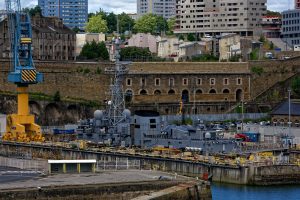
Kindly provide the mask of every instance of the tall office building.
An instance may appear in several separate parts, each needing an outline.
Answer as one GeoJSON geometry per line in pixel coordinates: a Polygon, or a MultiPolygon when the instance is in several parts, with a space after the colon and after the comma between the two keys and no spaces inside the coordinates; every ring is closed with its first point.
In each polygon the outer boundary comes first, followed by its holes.
{"type": "Polygon", "coordinates": [[[263,17],[266,13],[266,4],[267,0],[177,0],[176,9],[176,24],[175,33],[196,33],[217,34],[229,32],[232,33],[237,33],[243,36],[251,36],[255,31],[260,29],[260,23],[263,17]]]}
{"type": "Polygon", "coordinates": [[[300,9],[296,9],[292,10],[282,11],[282,25],[281,32],[283,39],[284,42],[291,47],[300,46],[300,9]]]}
{"type": "Polygon", "coordinates": [[[70,28],[74,28],[76,27],[82,30],[83,30],[86,25],[88,18],[88,0],[38,0],[38,4],[41,8],[42,10],[42,14],[49,17],[54,16],[58,17],[62,19],[64,24],[70,28]]]}
{"type": "Polygon", "coordinates": [[[150,13],[161,16],[167,19],[172,18],[170,17],[175,17],[176,9],[176,0],[137,0],[137,11],[138,17],[140,17],[146,14],[150,13]]]}

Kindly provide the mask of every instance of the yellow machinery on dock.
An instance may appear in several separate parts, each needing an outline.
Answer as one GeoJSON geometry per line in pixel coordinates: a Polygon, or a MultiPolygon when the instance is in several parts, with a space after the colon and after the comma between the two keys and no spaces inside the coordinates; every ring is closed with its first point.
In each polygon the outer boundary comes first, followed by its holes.
{"type": "Polygon", "coordinates": [[[28,100],[29,96],[28,91],[28,85],[42,82],[43,78],[42,74],[36,71],[32,57],[32,30],[29,15],[21,10],[20,0],[5,0],[6,6],[6,10],[8,21],[8,33],[11,45],[11,53],[12,57],[11,62],[11,71],[8,76],[8,81],[17,85],[17,92],[18,110],[17,114],[12,114],[7,116],[7,123],[6,132],[2,138],[3,140],[23,142],[28,142],[32,141],[43,142],[44,139],[41,133],[41,127],[34,122],[35,117],[29,113],[29,104],[28,100]]]}

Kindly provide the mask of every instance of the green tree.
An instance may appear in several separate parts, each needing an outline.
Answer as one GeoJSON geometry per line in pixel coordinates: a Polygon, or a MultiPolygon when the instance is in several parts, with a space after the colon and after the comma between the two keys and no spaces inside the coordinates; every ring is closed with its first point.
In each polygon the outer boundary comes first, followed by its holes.
{"type": "Polygon", "coordinates": [[[40,7],[38,6],[33,7],[35,8],[24,8],[23,11],[29,13],[30,16],[35,16],[36,14],[40,14],[38,15],[42,16],[42,11],[40,7]]]}
{"type": "Polygon", "coordinates": [[[156,27],[157,29],[156,23],[157,25],[157,19],[155,15],[151,14],[148,14],[144,15],[136,21],[136,22],[134,26],[135,31],[139,33],[152,33],[156,32],[156,27]]]}
{"type": "Polygon", "coordinates": [[[298,76],[296,77],[292,80],[291,86],[293,91],[296,95],[300,96],[300,77],[298,76]]]}
{"type": "Polygon", "coordinates": [[[108,51],[104,42],[96,43],[94,40],[90,43],[86,43],[83,47],[82,49],[79,57],[83,59],[94,59],[109,60],[109,55],[108,51]]]}
{"type": "Polygon", "coordinates": [[[190,41],[195,41],[196,40],[195,35],[196,34],[190,33],[187,35],[187,40],[190,41]]]}
{"type": "Polygon", "coordinates": [[[151,14],[146,14],[136,21],[134,28],[135,32],[144,33],[158,34],[169,30],[167,21],[161,16],[159,16],[151,14]]]}
{"type": "Polygon", "coordinates": [[[125,47],[127,48],[122,48],[120,52],[121,60],[134,60],[146,58],[151,57],[152,55],[149,49],[149,48],[132,47],[125,47]]]}
{"type": "Polygon", "coordinates": [[[168,27],[168,34],[173,34],[173,33],[175,26],[176,22],[176,18],[174,17],[167,20],[169,21],[167,21],[168,27]]]}
{"type": "Polygon", "coordinates": [[[77,26],[72,29],[75,33],[77,33],[81,31],[77,26]]]}
{"type": "Polygon", "coordinates": [[[252,51],[250,54],[250,60],[258,60],[259,58],[259,50],[260,49],[256,48],[253,50],[252,51]]]}
{"type": "Polygon", "coordinates": [[[263,43],[266,41],[265,37],[263,36],[265,35],[261,35],[259,41],[263,43]]]}
{"type": "Polygon", "coordinates": [[[164,33],[168,31],[169,30],[168,28],[168,24],[166,19],[165,19],[161,16],[155,16],[156,18],[156,30],[155,30],[157,34],[164,32],[164,33]]]}
{"type": "Polygon", "coordinates": [[[281,13],[279,12],[267,10],[267,16],[274,16],[281,17],[281,13]]]}
{"type": "Polygon", "coordinates": [[[59,90],[58,92],[57,90],[53,97],[53,101],[59,102],[61,99],[59,90]]]}
{"type": "Polygon", "coordinates": [[[263,68],[259,66],[255,66],[251,67],[251,72],[256,74],[260,76],[261,75],[264,73],[264,68],[263,68]]]}
{"type": "Polygon", "coordinates": [[[184,42],[185,38],[184,35],[180,34],[179,36],[179,40],[183,40],[184,42]]]}
{"type": "Polygon", "coordinates": [[[107,22],[103,19],[101,15],[94,15],[96,16],[92,16],[89,20],[89,22],[88,22],[86,27],[86,31],[92,33],[106,33],[108,31],[107,22]]]}
{"type": "Polygon", "coordinates": [[[116,15],[112,12],[110,13],[103,18],[107,21],[108,33],[114,33],[112,32],[117,31],[117,15],[116,15]]]}
{"type": "Polygon", "coordinates": [[[109,55],[108,51],[104,42],[100,42],[98,45],[99,54],[99,58],[101,58],[103,60],[109,60],[109,55]]]}
{"type": "Polygon", "coordinates": [[[124,33],[126,31],[131,31],[133,29],[134,25],[134,21],[130,16],[123,12],[124,13],[119,14],[118,16],[120,33],[124,33]]]}
{"type": "Polygon", "coordinates": [[[107,28],[107,32],[110,33],[112,33],[117,30],[117,17],[113,12],[109,13],[105,12],[104,10],[100,8],[96,13],[90,13],[88,14],[89,18],[89,22],[91,19],[91,18],[96,16],[100,17],[104,20],[106,21],[107,28]]]}

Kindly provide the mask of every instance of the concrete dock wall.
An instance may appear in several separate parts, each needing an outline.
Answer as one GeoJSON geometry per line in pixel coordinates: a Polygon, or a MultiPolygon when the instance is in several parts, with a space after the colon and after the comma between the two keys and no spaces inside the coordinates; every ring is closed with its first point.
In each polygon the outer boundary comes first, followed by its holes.
{"type": "Polygon", "coordinates": [[[32,200],[36,199],[43,200],[79,200],[83,199],[98,200],[124,199],[131,199],[139,196],[144,194],[174,186],[178,184],[177,182],[163,181],[158,181],[154,182],[121,183],[107,184],[84,185],[65,186],[34,188],[17,189],[4,191],[0,191],[0,200],[16,200],[20,199],[25,200],[32,200]]]}
{"type": "Polygon", "coordinates": [[[50,147],[39,145],[30,145],[1,142],[0,145],[0,154],[9,156],[22,153],[28,154],[30,152],[33,158],[50,158],[48,157],[59,159],[96,159],[99,163],[104,161],[107,163],[113,161],[120,163],[128,163],[132,160],[139,160],[139,169],[148,169],[168,172],[176,174],[199,178],[200,179],[210,176],[214,182],[241,184],[254,184],[256,185],[296,183],[300,183],[300,166],[289,164],[291,165],[273,165],[265,166],[257,165],[237,166],[225,165],[211,164],[207,162],[183,160],[173,158],[155,157],[144,155],[136,155],[113,152],[89,151],[61,148],[63,147],[50,147]],[[20,152],[16,152],[17,148],[20,152]]]}

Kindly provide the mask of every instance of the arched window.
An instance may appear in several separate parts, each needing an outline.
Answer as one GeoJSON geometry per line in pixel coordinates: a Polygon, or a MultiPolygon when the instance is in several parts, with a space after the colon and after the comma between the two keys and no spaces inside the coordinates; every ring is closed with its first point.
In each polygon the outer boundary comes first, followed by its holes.
{"type": "Polygon", "coordinates": [[[203,93],[201,89],[197,89],[196,92],[196,94],[202,94],[203,93]]]}
{"type": "Polygon", "coordinates": [[[225,89],[224,88],[223,93],[226,94],[230,93],[229,89],[225,89]]]}
{"type": "Polygon", "coordinates": [[[216,94],[216,90],[214,89],[212,89],[208,92],[211,94],[216,94]]]}
{"type": "Polygon", "coordinates": [[[168,94],[171,95],[175,94],[175,91],[172,89],[168,91],[168,94]]]}
{"type": "Polygon", "coordinates": [[[143,89],[143,90],[140,91],[140,95],[147,95],[147,91],[143,89]]]}
{"type": "Polygon", "coordinates": [[[154,93],[154,95],[161,95],[161,91],[159,90],[155,90],[154,93]]]}

